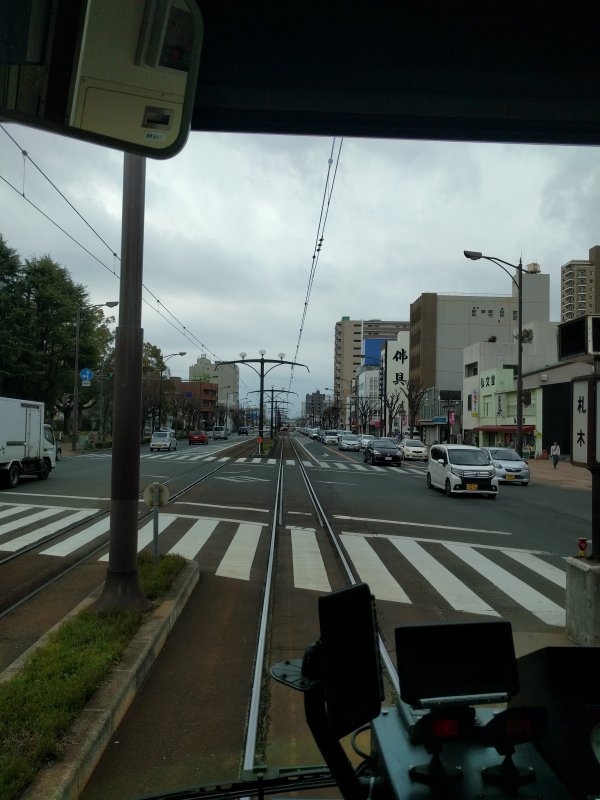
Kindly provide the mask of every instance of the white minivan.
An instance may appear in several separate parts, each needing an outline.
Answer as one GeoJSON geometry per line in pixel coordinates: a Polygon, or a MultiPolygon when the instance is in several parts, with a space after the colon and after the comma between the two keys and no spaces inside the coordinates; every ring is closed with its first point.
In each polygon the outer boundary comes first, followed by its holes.
{"type": "Polygon", "coordinates": [[[166,451],[177,450],[177,440],[174,433],[169,430],[160,430],[152,433],[150,444],[150,452],[168,450],[166,451]]]}
{"type": "Polygon", "coordinates": [[[481,494],[493,499],[498,495],[498,480],[494,466],[490,462],[488,456],[482,449],[473,446],[453,444],[437,444],[430,447],[427,471],[427,487],[443,489],[449,497],[459,494],[481,494]]]}
{"type": "Polygon", "coordinates": [[[227,440],[229,435],[229,431],[227,427],[222,425],[215,425],[213,429],[213,439],[223,439],[227,440]]]}

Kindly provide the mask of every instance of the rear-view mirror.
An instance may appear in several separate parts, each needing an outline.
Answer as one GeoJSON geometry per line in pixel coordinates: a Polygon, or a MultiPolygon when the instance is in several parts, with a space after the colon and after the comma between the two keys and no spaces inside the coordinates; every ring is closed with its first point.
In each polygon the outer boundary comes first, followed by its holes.
{"type": "Polygon", "coordinates": [[[202,19],[195,0],[40,0],[36,2],[0,0],[0,29],[3,33],[0,43],[0,120],[17,122],[104,145],[157,158],[166,158],[179,152],[185,143],[190,127],[203,34],[202,19]]]}

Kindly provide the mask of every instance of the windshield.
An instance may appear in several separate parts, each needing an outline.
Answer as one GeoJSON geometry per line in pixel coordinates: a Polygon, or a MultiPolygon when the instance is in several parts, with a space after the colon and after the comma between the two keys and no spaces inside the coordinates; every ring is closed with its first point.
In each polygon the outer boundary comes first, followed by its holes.
{"type": "Polygon", "coordinates": [[[424,447],[424,443],[418,440],[410,439],[412,440],[406,440],[404,444],[406,445],[404,446],[415,447],[424,447]]]}
{"type": "Polygon", "coordinates": [[[392,447],[396,448],[397,447],[396,443],[392,440],[388,438],[382,438],[378,440],[377,441],[377,445],[383,447],[392,447]]]}
{"type": "Polygon", "coordinates": [[[160,438],[166,438],[169,434],[166,432],[156,432],[153,434],[153,438],[157,439],[160,438]]]}
{"type": "Polygon", "coordinates": [[[496,448],[488,450],[493,458],[500,461],[522,461],[521,457],[517,453],[517,452],[511,449],[501,448],[496,448]]]}
{"type": "Polygon", "coordinates": [[[478,466],[489,466],[489,461],[483,450],[457,449],[449,449],[448,454],[450,463],[459,465],[478,466]]]}

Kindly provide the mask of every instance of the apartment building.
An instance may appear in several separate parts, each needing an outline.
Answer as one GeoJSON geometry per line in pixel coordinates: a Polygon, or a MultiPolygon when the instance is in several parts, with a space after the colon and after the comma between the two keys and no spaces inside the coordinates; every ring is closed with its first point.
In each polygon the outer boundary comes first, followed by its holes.
{"type": "MultiPolygon", "coordinates": [[[[362,320],[352,320],[348,317],[342,317],[335,325],[334,362],[334,375],[333,384],[334,396],[342,401],[351,394],[358,368],[366,363],[369,365],[369,359],[365,359],[365,354],[369,348],[364,345],[370,340],[397,340],[398,333],[410,330],[410,323],[406,321],[382,320],[378,319],[362,320]]],[[[379,348],[376,348],[377,354],[375,364],[379,362],[379,348]]]]}
{"type": "Polygon", "coordinates": [[[218,362],[212,362],[204,353],[195,363],[189,367],[189,380],[210,382],[218,384],[218,404],[228,409],[239,407],[239,367],[235,364],[222,364],[218,362]]]}
{"type": "Polygon", "coordinates": [[[561,267],[561,323],[581,316],[600,312],[600,246],[590,247],[588,260],[572,260],[561,267]]]}

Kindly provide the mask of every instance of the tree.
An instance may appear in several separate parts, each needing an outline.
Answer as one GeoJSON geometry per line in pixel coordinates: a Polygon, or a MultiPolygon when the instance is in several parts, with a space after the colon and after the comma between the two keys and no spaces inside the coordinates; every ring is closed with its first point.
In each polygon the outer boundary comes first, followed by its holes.
{"type": "Polygon", "coordinates": [[[376,412],[377,410],[377,404],[375,398],[365,397],[356,397],[356,413],[361,431],[363,432],[369,428],[369,421],[376,412]]]}
{"type": "Polygon", "coordinates": [[[397,417],[400,406],[406,398],[406,395],[403,388],[402,390],[395,390],[385,397],[384,401],[387,413],[386,415],[387,427],[387,435],[391,434],[393,429],[393,420],[397,417]]]}
{"type": "Polygon", "coordinates": [[[404,390],[407,398],[408,412],[408,424],[411,431],[415,427],[427,388],[419,381],[410,380],[406,382],[404,390]]]}

